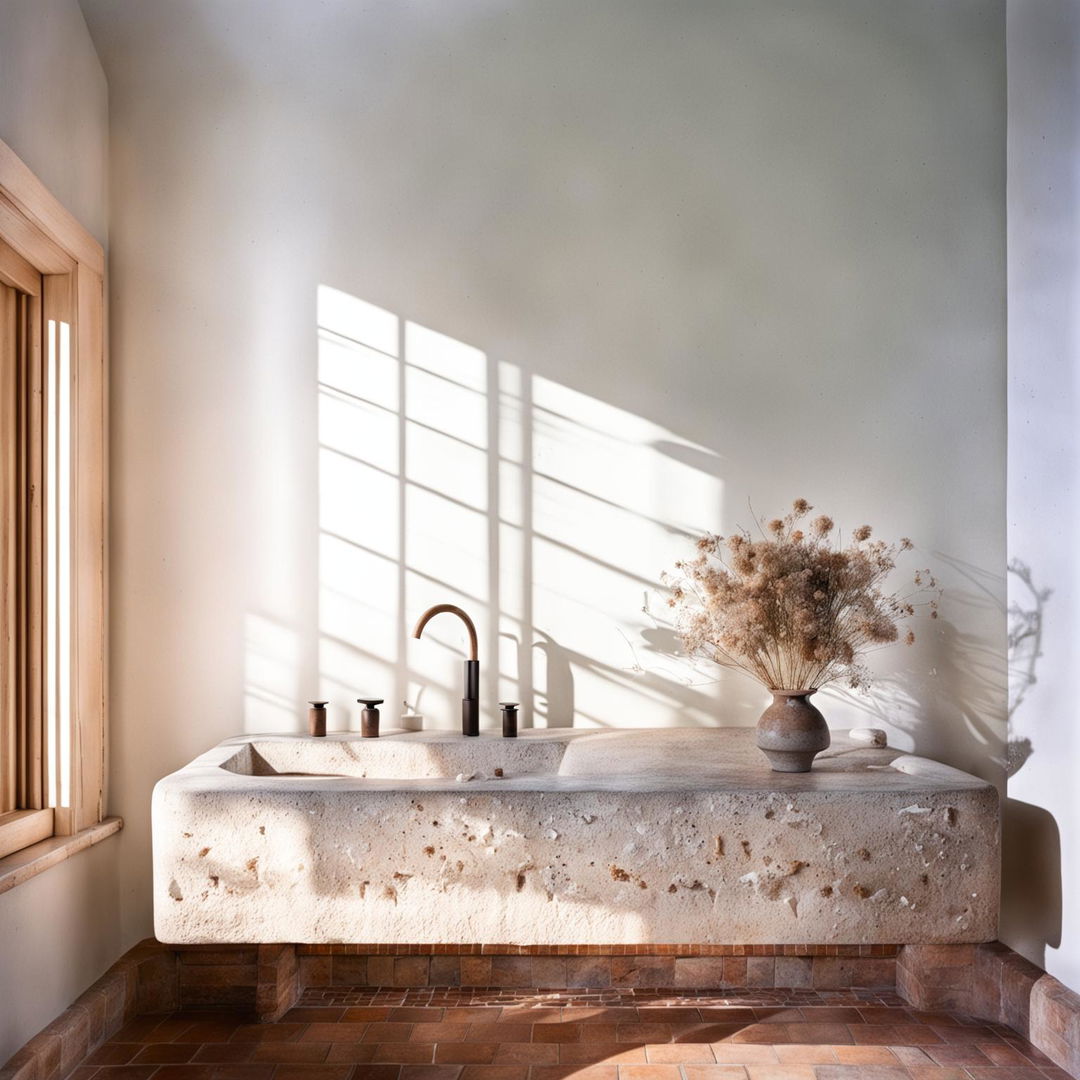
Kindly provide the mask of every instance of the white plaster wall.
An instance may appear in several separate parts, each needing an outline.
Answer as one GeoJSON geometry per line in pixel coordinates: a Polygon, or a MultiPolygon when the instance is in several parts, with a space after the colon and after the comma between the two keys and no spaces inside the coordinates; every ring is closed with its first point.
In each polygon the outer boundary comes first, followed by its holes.
{"type": "Polygon", "coordinates": [[[60,201],[104,245],[108,218],[107,187],[108,96],[105,77],[77,0],[5,0],[0,7],[0,137],[11,146],[60,201]]]}
{"type": "Polygon", "coordinates": [[[124,936],[149,929],[149,794],[154,781],[227,735],[256,728],[296,730],[306,698],[327,692],[343,725],[361,693],[417,703],[432,723],[455,724],[460,632],[435,622],[430,643],[408,641],[404,628],[429,601],[460,598],[480,623],[485,706],[512,692],[539,723],[753,723],[762,694],[738,677],[701,685],[661,655],[667,639],[640,610],[660,571],[685,550],[687,530],[733,527],[803,494],[851,528],[866,519],[888,536],[911,535],[948,588],[943,618],[911,649],[880,656],[884,678],[869,703],[828,702],[838,727],[870,714],[902,743],[997,780],[1004,732],[1004,76],[1004,8],[1000,2],[817,0],[657,4],[645,1],[299,4],[285,0],[83,0],[109,78],[112,132],[113,588],[113,785],[127,824],[125,879],[138,893],[124,936]]]}
{"type": "Polygon", "coordinates": [[[1018,572],[1010,575],[1009,597],[1019,635],[1011,659],[1014,773],[1010,778],[1005,850],[1007,882],[1002,938],[1073,988],[1080,987],[1080,799],[1074,775],[1080,747],[1080,715],[1074,689],[1077,650],[1080,646],[1080,564],[1077,557],[1076,481],[1080,464],[1077,394],[1080,352],[1076,315],[1080,291],[1078,232],[1080,223],[1080,6],[1072,0],[1009,0],[1008,47],[1009,530],[1008,547],[1018,572]]]}
{"type": "Polygon", "coordinates": [[[135,942],[121,933],[121,913],[131,892],[121,877],[121,833],[0,895],[0,932],[3,942],[0,958],[0,1062],[4,1062],[86,990],[135,942]]]}
{"type": "MultiPolygon", "coordinates": [[[[107,224],[107,91],[105,78],[76,0],[5,0],[0,5],[0,136],[92,233],[104,243],[107,224]]],[[[112,838],[0,897],[0,1064],[78,996],[109,966],[130,942],[121,935],[120,912],[124,890],[118,878],[120,838],[112,838]]]]}

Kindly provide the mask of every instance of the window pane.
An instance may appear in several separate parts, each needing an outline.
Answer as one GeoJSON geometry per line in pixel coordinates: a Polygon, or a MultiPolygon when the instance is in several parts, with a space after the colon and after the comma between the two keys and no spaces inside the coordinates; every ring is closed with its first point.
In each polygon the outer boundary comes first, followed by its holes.
{"type": "Polygon", "coordinates": [[[68,807],[71,802],[70,778],[71,768],[71,653],[70,630],[71,596],[71,379],[70,324],[49,319],[47,330],[46,484],[47,498],[46,529],[46,636],[46,698],[49,806],[68,807]]]}

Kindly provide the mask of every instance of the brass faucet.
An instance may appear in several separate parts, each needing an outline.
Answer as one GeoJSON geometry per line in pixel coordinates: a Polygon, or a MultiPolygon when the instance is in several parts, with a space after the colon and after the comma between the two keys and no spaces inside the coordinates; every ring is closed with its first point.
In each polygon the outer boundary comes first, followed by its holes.
{"type": "Polygon", "coordinates": [[[458,606],[450,604],[439,604],[431,607],[420,616],[413,631],[413,637],[419,639],[428,621],[435,615],[446,612],[456,615],[464,622],[469,638],[469,658],[464,661],[464,696],[462,700],[462,733],[466,736],[479,736],[479,704],[478,699],[479,677],[478,640],[475,625],[467,613],[458,606]]]}

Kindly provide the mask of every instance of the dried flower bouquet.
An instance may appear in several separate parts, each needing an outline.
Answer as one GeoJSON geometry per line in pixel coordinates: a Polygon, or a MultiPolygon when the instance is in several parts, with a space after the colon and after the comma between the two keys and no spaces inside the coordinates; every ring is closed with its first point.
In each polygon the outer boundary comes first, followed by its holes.
{"type": "MultiPolygon", "coordinates": [[[[862,658],[871,647],[894,642],[900,637],[902,623],[924,605],[932,618],[937,618],[937,583],[928,570],[916,571],[911,591],[886,592],[886,580],[895,568],[898,555],[913,546],[907,538],[891,544],[873,538],[868,524],[855,529],[847,547],[834,541],[835,522],[824,514],[799,527],[813,508],[805,499],[797,499],[786,517],[761,522],[760,539],[743,530],[729,536],[706,535],[697,541],[698,556],[676,564],[677,576],[664,578],[670,585],[669,605],[677,611],[677,625],[688,653],[746,671],[770,690],[807,693],[840,679],[857,688],[865,688],[871,679],[862,658]]],[[[911,645],[915,634],[908,628],[903,639],[911,645]]]]}

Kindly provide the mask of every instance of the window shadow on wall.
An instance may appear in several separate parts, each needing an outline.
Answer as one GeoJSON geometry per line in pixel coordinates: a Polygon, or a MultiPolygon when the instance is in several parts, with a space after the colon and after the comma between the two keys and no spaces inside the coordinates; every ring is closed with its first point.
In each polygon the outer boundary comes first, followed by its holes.
{"type": "MultiPolygon", "coordinates": [[[[715,455],[640,417],[540,376],[324,284],[318,288],[319,665],[322,695],[340,704],[361,696],[385,697],[387,727],[422,703],[425,727],[453,728],[460,713],[462,628],[455,619],[435,619],[419,643],[408,635],[417,616],[432,603],[457,603],[474,617],[480,637],[482,717],[491,725],[496,701],[519,700],[523,726],[713,724],[717,716],[715,679],[691,679],[678,661],[655,648],[656,625],[643,611],[659,588],[658,575],[684,553],[691,538],[719,523],[723,482],[700,462],[715,455]]],[[[330,726],[348,727],[348,713],[341,705],[330,726]]]]}

